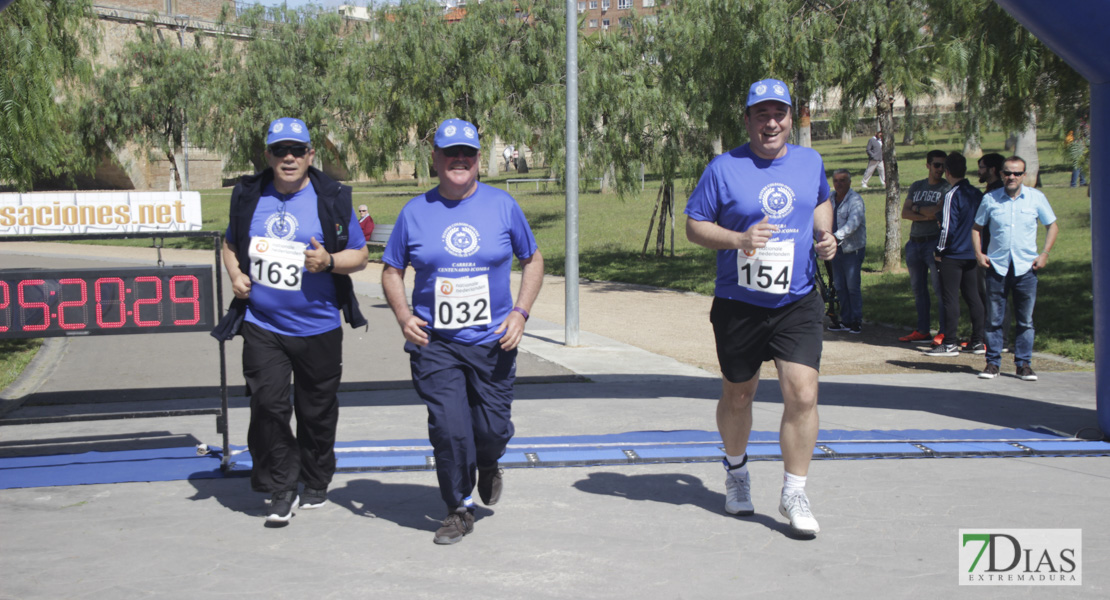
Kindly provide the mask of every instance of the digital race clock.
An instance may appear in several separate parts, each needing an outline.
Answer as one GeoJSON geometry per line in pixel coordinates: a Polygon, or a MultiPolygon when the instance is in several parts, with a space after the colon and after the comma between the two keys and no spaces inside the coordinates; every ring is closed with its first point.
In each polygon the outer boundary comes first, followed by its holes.
{"type": "Polygon", "coordinates": [[[214,326],[212,266],[175,267],[131,267],[51,270],[35,269],[16,269],[0,270],[0,338],[31,338],[92,335],[208,331],[214,326]]]}

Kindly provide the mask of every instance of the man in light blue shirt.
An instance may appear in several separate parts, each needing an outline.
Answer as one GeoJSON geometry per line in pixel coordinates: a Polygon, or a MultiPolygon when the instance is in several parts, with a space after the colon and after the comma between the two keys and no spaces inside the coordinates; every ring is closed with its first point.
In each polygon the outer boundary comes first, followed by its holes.
{"type": "Polygon", "coordinates": [[[992,379],[999,373],[1002,330],[1007,308],[1007,296],[1012,295],[1016,326],[1014,357],[1017,376],[1026,381],[1036,381],[1037,377],[1031,367],[1031,357],[1034,339],[1033,312],[1036,296],[1037,274],[1047,263],[1049,253],[1058,235],[1056,217],[1043,193],[1022,184],[1026,163],[1021,157],[1013,156],[1005,160],[1002,172],[1004,186],[985,195],[976,215],[972,233],[974,250],[979,265],[987,268],[986,285],[990,316],[986,332],[987,364],[979,378],[992,379]],[[1043,252],[1037,253],[1037,222],[1047,227],[1043,252]],[[982,231],[989,232],[990,240],[986,253],[981,248],[982,231]]]}

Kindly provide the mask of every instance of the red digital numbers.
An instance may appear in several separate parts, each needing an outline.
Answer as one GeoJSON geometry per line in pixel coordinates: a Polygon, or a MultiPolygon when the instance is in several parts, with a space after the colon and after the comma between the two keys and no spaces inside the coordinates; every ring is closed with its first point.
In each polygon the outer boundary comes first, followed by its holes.
{"type": "Polygon", "coordinates": [[[2,288],[2,301],[0,301],[0,311],[3,311],[3,321],[0,325],[0,333],[7,332],[11,326],[10,312],[8,309],[10,306],[10,291],[8,283],[5,281],[0,281],[0,288],[2,288]]]}
{"type": "Polygon", "coordinates": [[[193,316],[190,318],[174,319],[174,325],[194,325],[199,322],[201,313],[199,297],[200,286],[196,276],[175,276],[170,279],[170,296],[171,300],[174,304],[174,316],[177,316],[178,304],[185,304],[191,306],[193,316]],[[178,295],[178,290],[179,284],[189,284],[191,288],[191,293],[186,297],[182,297],[178,295]]]}
{"type": "Polygon", "coordinates": [[[57,320],[60,327],[65,330],[77,330],[84,329],[88,321],[87,296],[87,288],[85,280],[77,278],[65,278],[58,281],[63,287],[63,291],[62,295],[64,299],[64,295],[65,286],[70,285],[78,285],[80,290],[79,299],[60,302],[58,305],[57,320]],[[71,323],[66,321],[66,308],[73,308],[78,310],[80,317],[79,322],[71,323]]]}
{"type": "Polygon", "coordinates": [[[50,326],[50,307],[45,301],[32,301],[28,300],[26,287],[41,286],[45,296],[45,281],[41,279],[33,279],[31,280],[23,280],[17,285],[18,298],[21,309],[22,328],[26,331],[44,331],[50,326]],[[42,311],[42,319],[40,324],[39,319],[34,319],[32,315],[28,315],[28,310],[34,310],[38,309],[42,311]]]}
{"type": "Polygon", "coordinates": [[[124,309],[125,287],[123,280],[117,277],[111,277],[97,279],[94,285],[96,300],[96,319],[98,327],[105,328],[116,328],[123,327],[126,322],[126,313],[124,309]],[[104,316],[106,306],[110,315],[113,311],[119,316],[119,321],[105,321],[104,316]],[[105,284],[115,284],[115,295],[111,295],[112,289],[108,288],[109,294],[102,294],[105,284]]]}
{"type": "Polygon", "coordinates": [[[136,277],[134,291],[136,296],[139,295],[139,283],[154,283],[154,295],[149,298],[137,299],[133,305],[133,318],[136,325],[142,327],[148,327],[157,326],[162,323],[162,309],[161,305],[162,297],[162,281],[160,277],[152,276],[145,276],[141,277],[136,277]],[[142,320],[141,315],[143,306],[153,306],[156,312],[156,320],[142,320]]]}
{"type": "Polygon", "coordinates": [[[0,339],[180,331],[206,331],[216,324],[212,301],[213,280],[210,267],[186,266],[170,268],[129,267],[105,269],[66,269],[41,271],[28,269],[0,270],[0,339]]]}

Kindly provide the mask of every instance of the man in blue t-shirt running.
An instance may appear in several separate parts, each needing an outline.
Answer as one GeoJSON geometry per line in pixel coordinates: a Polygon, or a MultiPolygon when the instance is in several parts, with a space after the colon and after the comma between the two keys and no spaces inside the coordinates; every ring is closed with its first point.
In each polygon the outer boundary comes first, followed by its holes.
{"type": "Polygon", "coordinates": [[[433,164],[439,178],[438,186],[412,199],[402,208],[383,255],[382,288],[406,339],[414,387],[428,408],[429,437],[433,446],[438,482],[449,513],[433,537],[436,544],[454,544],[473,531],[475,505],[470,495],[476,484],[482,503],[493,506],[499,500],[503,484],[498,462],[514,432],[511,416],[517,349],[543,278],[543,260],[523,211],[508,193],[477,182],[481,146],[475,125],[458,119],[447,119],[439,126],[434,139],[433,164]],[[522,277],[515,305],[509,285],[513,256],[521,263],[522,277]],[[411,311],[405,295],[404,271],[410,264],[415,272],[411,311]]]}
{"type": "Polygon", "coordinates": [[[785,467],[784,484],[779,509],[797,535],[816,535],[820,529],[810,510],[804,486],[818,431],[818,372],[822,345],[823,305],[814,285],[815,257],[831,261],[838,245],[832,233],[833,213],[822,157],[812,149],[787,144],[792,124],[792,106],[787,86],[781,80],[767,79],[751,84],[744,116],[750,142],[715,158],[707,167],[687,204],[687,238],[698,245],[717,250],[717,273],[711,317],[723,379],[723,391],[717,407],[717,423],[726,451],[726,512],[741,515],[753,514],[746,450],[753,423],[752,403],[758,384],[761,363],[774,359],[785,404],[779,439],[785,467]]]}

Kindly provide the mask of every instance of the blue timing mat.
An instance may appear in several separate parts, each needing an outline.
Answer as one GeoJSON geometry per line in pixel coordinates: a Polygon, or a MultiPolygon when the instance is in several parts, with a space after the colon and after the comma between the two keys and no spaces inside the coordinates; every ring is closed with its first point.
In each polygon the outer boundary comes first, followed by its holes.
{"type": "MultiPolygon", "coordinates": [[[[972,429],[968,430],[821,430],[813,458],[828,460],[896,458],[975,458],[1029,456],[1110,456],[1110,443],[1069,438],[1038,429],[972,429]]],[[[221,477],[221,449],[206,451],[193,447],[8,458],[0,459],[0,489],[91,484],[164,481],[221,477]]],[[[504,467],[554,467],[718,461],[724,456],[718,432],[686,430],[629,432],[619,434],[514,438],[500,464],[504,467]]],[[[426,439],[340,442],[336,447],[339,472],[426,470],[434,469],[432,450],[426,439]]],[[[753,432],[749,446],[749,460],[781,460],[777,432],[753,432]]],[[[247,448],[233,446],[228,475],[248,475],[252,464],[247,448]]]]}

